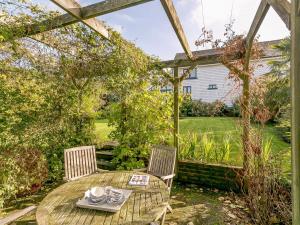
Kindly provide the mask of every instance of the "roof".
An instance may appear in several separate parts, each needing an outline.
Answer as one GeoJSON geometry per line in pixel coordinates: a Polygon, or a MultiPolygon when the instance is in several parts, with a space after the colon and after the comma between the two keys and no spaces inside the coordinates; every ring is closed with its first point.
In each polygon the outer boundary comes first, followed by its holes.
{"type": "MultiPolygon", "coordinates": [[[[280,56],[281,54],[279,51],[271,47],[274,46],[272,45],[278,44],[283,40],[281,39],[277,39],[279,40],[274,40],[262,42],[259,42],[259,46],[263,49],[263,58],[270,58],[280,56]]],[[[208,56],[218,55],[220,54],[220,50],[218,49],[206,49],[208,50],[193,51],[193,56],[197,58],[199,57],[208,56]]],[[[185,53],[177,53],[174,59],[177,60],[187,59],[185,53]]]]}
{"type": "MultiPolygon", "coordinates": [[[[222,54],[222,50],[220,49],[206,49],[208,50],[193,51],[193,56],[196,58],[195,63],[196,61],[198,65],[205,65],[210,64],[221,63],[220,58],[222,54]]],[[[270,58],[279,57],[281,56],[281,52],[277,50],[272,47],[273,45],[278,44],[283,40],[281,39],[277,40],[276,40],[261,42],[259,42],[259,46],[261,47],[263,51],[262,58],[270,58]]],[[[185,53],[177,53],[175,56],[174,60],[171,60],[162,62],[165,67],[173,67],[180,66],[178,67],[190,66],[193,62],[191,61],[187,58],[185,53]]]]}

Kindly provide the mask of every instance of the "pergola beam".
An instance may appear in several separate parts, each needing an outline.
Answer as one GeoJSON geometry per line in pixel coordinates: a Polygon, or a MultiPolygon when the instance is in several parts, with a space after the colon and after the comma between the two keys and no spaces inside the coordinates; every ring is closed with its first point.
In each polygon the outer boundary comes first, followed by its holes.
{"type": "Polygon", "coordinates": [[[106,28],[103,22],[94,18],[85,19],[82,17],[82,13],[80,4],[77,1],[73,0],[50,0],[54,3],[76,18],[83,23],[98,33],[102,36],[107,39],[109,39],[109,32],[106,28]]]}
{"type": "Polygon", "coordinates": [[[193,60],[193,55],[189,45],[185,34],[179,18],[177,14],[176,10],[172,1],[173,0],[161,0],[161,4],[162,4],[165,11],[168,17],[177,36],[184,50],[184,51],[190,60],[193,60]]]}
{"type": "Polygon", "coordinates": [[[165,68],[186,67],[187,67],[191,66],[194,61],[198,65],[203,65],[212,64],[221,63],[220,56],[223,54],[221,53],[217,53],[217,54],[209,56],[201,56],[196,58],[193,62],[189,60],[189,59],[172,60],[162,61],[162,66],[165,68]]]}
{"type": "MultiPolygon", "coordinates": [[[[110,13],[127,8],[141,4],[149,2],[154,0],[117,0],[119,1],[113,0],[107,0],[100,2],[87,6],[80,8],[81,13],[80,17],[84,20],[103,15],[110,13]]],[[[73,16],[68,13],[64,14],[48,20],[44,21],[40,24],[36,24],[32,25],[26,27],[23,36],[28,36],[32,35],[51,30],[73,24],[80,21],[78,18],[73,16]]],[[[20,35],[16,34],[17,38],[21,37],[20,35]]]]}
{"type": "Polygon", "coordinates": [[[270,7],[270,6],[267,1],[268,0],[262,0],[259,6],[252,23],[246,38],[246,44],[247,46],[252,45],[254,39],[265,17],[270,7]]]}
{"type": "MultiPolygon", "coordinates": [[[[162,67],[165,68],[185,67],[189,67],[193,65],[194,63],[198,65],[205,65],[222,63],[221,56],[223,55],[223,51],[221,50],[220,50],[215,53],[216,54],[199,56],[193,61],[188,60],[190,59],[179,59],[163,61],[161,63],[162,67]]],[[[264,52],[261,58],[280,57],[280,54],[275,54],[269,55],[268,53],[264,52]]],[[[240,56],[237,54],[233,54],[230,59],[231,61],[240,59],[240,56]]]]}
{"type": "Polygon", "coordinates": [[[292,184],[293,220],[293,225],[300,225],[300,162],[300,62],[300,24],[300,16],[299,12],[300,0],[292,0],[291,23],[291,82],[292,104],[292,123],[291,121],[292,129],[292,184]]]}
{"type": "Polygon", "coordinates": [[[280,17],[285,24],[288,29],[291,30],[291,3],[287,0],[267,0],[267,1],[272,7],[280,17]]]}
{"type": "Polygon", "coordinates": [[[92,18],[120,10],[131,7],[141,4],[149,2],[155,0],[117,0],[119,1],[113,0],[107,0],[105,1],[99,2],[82,8],[81,13],[82,11],[82,17],[86,19],[88,18],[92,18]]]}

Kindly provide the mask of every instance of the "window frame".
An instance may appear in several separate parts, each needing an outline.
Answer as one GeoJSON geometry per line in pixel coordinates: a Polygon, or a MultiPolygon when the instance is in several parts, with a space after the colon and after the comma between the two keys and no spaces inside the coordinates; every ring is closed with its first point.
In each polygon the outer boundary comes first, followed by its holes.
{"type": "Polygon", "coordinates": [[[160,89],[161,94],[162,93],[172,93],[173,91],[173,89],[169,87],[166,86],[160,89]]]}
{"type": "Polygon", "coordinates": [[[192,86],[191,85],[187,85],[182,87],[183,94],[192,94],[192,86]]]}
{"type": "Polygon", "coordinates": [[[217,90],[218,88],[217,84],[209,84],[207,89],[210,90],[217,90]]]}
{"type": "MultiPolygon", "coordinates": [[[[193,70],[192,71],[186,79],[197,79],[198,78],[197,75],[197,68],[193,68],[195,69],[193,70]]],[[[189,69],[187,68],[183,68],[183,73],[181,74],[183,74],[189,69]]]]}

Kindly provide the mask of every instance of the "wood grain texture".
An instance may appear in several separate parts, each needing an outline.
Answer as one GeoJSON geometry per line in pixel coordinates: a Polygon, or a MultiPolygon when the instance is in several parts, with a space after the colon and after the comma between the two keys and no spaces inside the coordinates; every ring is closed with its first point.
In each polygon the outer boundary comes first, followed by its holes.
{"type": "Polygon", "coordinates": [[[46,196],[37,209],[36,216],[38,224],[58,224],[68,224],[89,225],[93,224],[98,225],[111,225],[140,224],[138,225],[148,224],[153,221],[165,212],[169,196],[167,186],[157,177],[150,175],[149,185],[144,187],[127,185],[133,174],[143,174],[145,173],[127,172],[106,172],[108,173],[95,174],[66,183],[56,189],[46,196]],[[75,205],[78,199],[83,197],[85,191],[94,186],[112,186],[116,188],[130,189],[134,191],[119,212],[113,213],[99,211],[79,208],[75,205]]]}
{"type": "MultiPolygon", "coordinates": [[[[176,148],[172,147],[164,146],[153,146],[147,171],[147,173],[154,175],[161,178],[165,176],[173,175],[174,173],[176,161],[176,156],[179,154],[176,154],[176,148]]],[[[165,184],[167,185],[169,190],[170,190],[172,185],[173,177],[168,178],[170,179],[164,179],[165,184]]],[[[176,135],[175,131],[174,136],[176,135]]],[[[155,184],[158,185],[160,184],[155,184]]]]}
{"type": "Polygon", "coordinates": [[[95,18],[91,18],[85,19],[82,17],[81,7],[79,3],[77,1],[73,0],[50,0],[54,3],[63,9],[78,20],[79,21],[80,21],[98,33],[102,36],[107,39],[109,39],[109,32],[106,28],[105,24],[101,21],[95,18]]]}
{"type": "MultiPolygon", "coordinates": [[[[99,2],[94,4],[83,7],[80,10],[81,19],[85,20],[117,11],[123,9],[131,7],[148,2],[154,0],[107,0],[99,2]]],[[[68,13],[61,15],[56,17],[52,19],[46,20],[39,24],[35,24],[29,25],[24,28],[25,32],[20,34],[16,34],[14,38],[19,38],[24,36],[28,36],[63,27],[80,21],[78,18],[68,13]]]]}
{"type": "Polygon", "coordinates": [[[97,164],[96,159],[95,146],[80,146],[82,147],[77,147],[65,150],[64,153],[65,175],[65,179],[68,180],[73,180],[96,172],[97,170],[97,164]]]}
{"type": "Polygon", "coordinates": [[[300,21],[299,8],[300,0],[292,0],[291,21],[291,70],[291,78],[292,108],[292,122],[291,120],[292,129],[292,183],[293,221],[293,225],[299,225],[300,223],[300,167],[300,62],[300,21]]]}
{"type": "Polygon", "coordinates": [[[285,24],[288,29],[291,30],[291,3],[287,0],[267,0],[268,2],[280,17],[285,24]]]}
{"type": "Polygon", "coordinates": [[[246,42],[247,46],[252,45],[252,43],[263,21],[270,7],[269,2],[268,4],[267,0],[261,0],[261,2],[258,8],[252,23],[250,27],[249,31],[246,38],[246,42]]]}
{"type": "Polygon", "coordinates": [[[185,52],[190,60],[193,60],[193,55],[192,53],[185,34],[175,8],[173,3],[172,0],[161,0],[161,4],[162,4],[165,11],[179,40],[185,52]]]}
{"type": "MultiPolygon", "coordinates": [[[[222,62],[221,57],[224,53],[222,49],[206,49],[208,50],[193,51],[193,56],[195,57],[194,61],[189,60],[186,55],[185,53],[177,53],[174,60],[170,60],[164,61],[161,62],[161,66],[164,68],[186,67],[189,67],[195,64],[200,65],[202,65],[217,64],[222,62]]],[[[264,59],[272,58],[277,57],[281,57],[281,53],[278,51],[274,50],[271,46],[280,42],[280,40],[276,40],[272,41],[258,42],[259,46],[263,51],[261,58],[264,59]]],[[[240,59],[240,55],[234,53],[233,54],[230,58],[230,60],[235,60],[240,59]]]]}

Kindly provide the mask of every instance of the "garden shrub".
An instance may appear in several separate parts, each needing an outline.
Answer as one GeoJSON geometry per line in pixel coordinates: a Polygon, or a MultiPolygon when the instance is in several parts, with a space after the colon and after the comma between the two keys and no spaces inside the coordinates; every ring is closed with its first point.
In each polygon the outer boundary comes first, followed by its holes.
{"type": "Polygon", "coordinates": [[[229,107],[221,101],[216,101],[211,103],[202,101],[203,100],[192,100],[190,96],[191,95],[185,95],[184,97],[183,95],[183,100],[181,105],[180,108],[180,116],[183,117],[196,117],[221,116],[228,116],[232,117],[234,116],[238,116],[239,114],[236,108],[235,104],[234,107],[229,107]]]}
{"type": "Polygon", "coordinates": [[[272,47],[277,50],[281,52],[282,58],[271,61],[270,64],[272,69],[271,74],[266,75],[268,83],[268,91],[265,97],[267,103],[269,107],[273,113],[273,119],[276,123],[282,137],[286,142],[291,142],[291,105],[290,76],[290,71],[291,49],[291,42],[290,37],[282,40],[279,44],[272,47]]]}
{"type": "Polygon", "coordinates": [[[149,149],[147,147],[143,148],[130,148],[125,145],[117,146],[114,150],[114,159],[113,157],[112,163],[117,166],[117,169],[122,170],[130,170],[138,168],[144,168],[145,166],[145,162],[147,159],[148,155],[148,151],[149,149]]]}
{"type": "Polygon", "coordinates": [[[144,167],[144,160],[148,156],[151,145],[165,142],[168,137],[171,130],[172,103],[170,95],[162,93],[158,90],[149,91],[145,89],[139,91],[135,91],[123,98],[120,102],[112,104],[110,108],[109,123],[114,129],[110,135],[111,138],[118,141],[120,145],[115,151],[115,157],[113,161],[119,169],[130,169],[144,167]]]}
{"type": "Polygon", "coordinates": [[[271,142],[267,142],[263,143],[262,141],[260,132],[254,133],[251,139],[251,152],[249,153],[251,161],[249,169],[243,177],[246,185],[244,189],[244,194],[247,205],[250,211],[250,216],[254,224],[260,224],[264,225],[275,224],[292,224],[292,213],[291,190],[291,183],[284,177],[280,160],[275,156],[270,156],[271,148],[271,142]]]}
{"type": "Polygon", "coordinates": [[[286,142],[290,143],[291,141],[291,104],[289,104],[284,108],[283,109],[280,118],[278,118],[278,123],[276,126],[280,132],[279,132],[282,137],[286,142]]]}
{"type": "Polygon", "coordinates": [[[36,191],[40,188],[47,178],[48,172],[47,161],[44,155],[40,150],[29,148],[18,148],[20,149],[6,150],[2,150],[0,156],[0,172],[1,170],[0,179],[0,209],[4,204],[8,200],[12,198],[16,195],[26,195],[36,191]]]}

